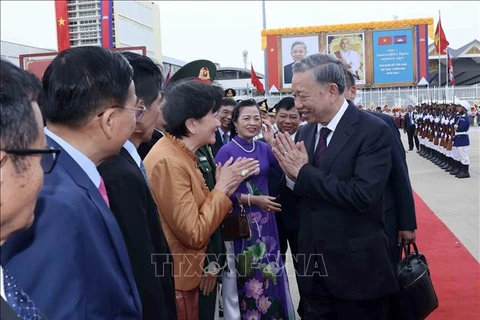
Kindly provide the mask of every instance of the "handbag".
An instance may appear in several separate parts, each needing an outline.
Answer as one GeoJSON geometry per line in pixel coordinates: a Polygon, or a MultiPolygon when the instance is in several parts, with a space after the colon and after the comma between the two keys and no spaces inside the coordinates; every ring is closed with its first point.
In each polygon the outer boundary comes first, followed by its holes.
{"type": "Polygon", "coordinates": [[[241,210],[238,214],[230,213],[224,218],[223,223],[223,235],[224,241],[230,241],[247,238],[251,236],[250,226],[248,218],[243,205],[238,202],[241,210]]]}
{"type": "Polygon", "coordinates": [[[413,243],[414,252],[411,252],[411,245],[406,245],[404,240],[401,241],[400,260],[396,266],[396,275],[400,290],[400,296],[405,320],[419,320],[424,319],[438,307],[438,299],[434,289],[425,255],[419,253],[417,245],[413,243]],[[402,251],[405,256],[402,260],[402,251]]]}

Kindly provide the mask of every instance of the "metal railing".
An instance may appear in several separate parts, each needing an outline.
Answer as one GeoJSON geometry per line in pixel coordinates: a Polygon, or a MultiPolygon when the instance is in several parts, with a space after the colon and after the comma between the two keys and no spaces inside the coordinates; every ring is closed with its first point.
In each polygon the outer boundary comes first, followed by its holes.
{"type": "MultiPolygon", "coordinates": [[[[360,104],[366,108],[370,108],[387,105],[390,107],[396,107],[400,106],[405,108],[409,105],[416,105],[424,102],[427,103],[454,103],[460,100],[467,100],[471,106],[475,103],[479,104],[480,100],[480,84],[476,84],[469,86],[443,87],[439,88],[435,87],[384,88],[380,89],[358,89],[357,94],[356,105],[360,104]]],[[[281,93],[267,96],[269,107],[272,107],[284,97],[292,95],[288,93],[281,93]]],[[[235,99],[247,99],[253,96],[241,95],[243,96],[236,96],[235,99]]],[[[263,96],[255,96],[254,98],[259,101],[266,98],[263,96]]]]}

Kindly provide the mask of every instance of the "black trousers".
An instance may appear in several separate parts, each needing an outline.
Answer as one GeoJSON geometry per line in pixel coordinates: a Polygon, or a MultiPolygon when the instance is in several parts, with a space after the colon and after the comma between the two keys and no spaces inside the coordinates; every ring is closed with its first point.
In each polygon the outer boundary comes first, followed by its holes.
{"type": "Polygon", "coordinates": [[[303,294],[304,306],[304,313],[303,320],[385,320],[389,319],[389,313],[390,297],[387,296],[372,300],[358,301],[349,301],[337,299],[331,295],[325,287],[322,276],[314,275],[312,281],[311,291],[303,294]]]}
{"type": "Polygon", "coordinates": [[[419,141],[418,136],[414,134],[416,129],[415,125],[411,126],[410,125],[408,131],[407,129],[408,142],[409,146],[409,150],[413,150],[414,144],[414,140],[415,142],[415,146],[418,151],[419,149],[419,141]]]}

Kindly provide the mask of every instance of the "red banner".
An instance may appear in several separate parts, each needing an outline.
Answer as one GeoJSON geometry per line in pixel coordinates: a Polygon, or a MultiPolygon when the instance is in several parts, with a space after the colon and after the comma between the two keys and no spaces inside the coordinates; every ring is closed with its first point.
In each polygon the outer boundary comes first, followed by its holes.
{"type": "Polygon", "coordinates": [[[56,0],[55,3],[56,21],[57,31],[57,35],[58,51],[60,52],[69,48],[70,48],[70,39],[69,30],[68,17],[67,0],[56,0]]]}
{"type": "Polygon", "coordinates": [[[424,25],[416,25],[417,39],[417,71],[418,76],[417,77],[417,81],[419,81],[423,78],[429,82],[428,58],[428,25],[424,24],[424,25]]]}
{"type": "Polygon", "coordinates": [[[279,73],[279,64],[278,39],[278,35],[267,35],[267,46],[265,50],[268,50],[268,63],[267,68],[269,69],[264,72],[268,74],[268,84],[265,85],[268,92],[274,84],[277,89],[281,89],[281,84],[279,81],[280,78],[279,73]]]}

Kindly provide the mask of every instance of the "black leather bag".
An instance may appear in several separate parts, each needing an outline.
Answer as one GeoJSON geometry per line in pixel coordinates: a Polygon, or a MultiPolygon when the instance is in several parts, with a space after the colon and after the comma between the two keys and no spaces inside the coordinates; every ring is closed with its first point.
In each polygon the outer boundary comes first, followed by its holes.
{"type": "Polygon", "coordinates": [[[223,235],[224,241],[231,241],[239,239],[249,238],[251,234],[250,229],[249,221],[243,205],[240,205],[241,211],[237,214],[230,213],[224,218],[223,223],[223,235]]]}
{"type": "Polygon", "coordinates": [[[403,239],[401,244],[402,248],[400,252],[400,261],[396,266],[396,275],[400,288],[400,294],[404,319],[409,320],[419,320],[424,319],[438,307],[438,299],[433,286],[426,258],[423,254],[419,253],[416,243],[409,245],[405,245],[403,239]],[[415,250],[411,253],[411,245],[415,250]],[[402,260],[402,250],[405,256],[402,260]]]}

